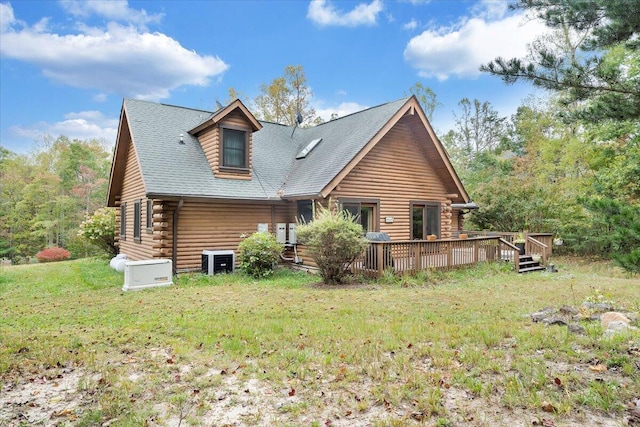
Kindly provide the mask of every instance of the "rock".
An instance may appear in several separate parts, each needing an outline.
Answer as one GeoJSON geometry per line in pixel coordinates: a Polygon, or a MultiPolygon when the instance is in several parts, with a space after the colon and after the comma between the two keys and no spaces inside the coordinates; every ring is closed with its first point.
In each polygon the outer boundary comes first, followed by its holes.
{"type": "Polygon", "coordinates": [[[630,324],[630,320],[622,313],[613,311],[608,312],[604,313],[600,316],[601,324],[604,329],[609,329],[610,324],[617,324],[613,327],[615,328],[619,327],[618,323],[622,323],[628,326],[630,324]]]}
{"type": "Polygon", "coordinates": [[[614,306],[610,304],[606,303],[597,303],[585,302],[581,305],[589,310],[599,312],[603,312],[612,311],[614,310],[614,306]]]}
{"type": "Polygon", "coordinates": [[[566,315],[575,316],[579,314],[579,311],[576,309],[570,306],[565,306],[567,305],[560,307],[559,311],[564,314],[566,315]]]}
{"type": "Polygon", "coordinates": [[[532,320],[535,322],[540,322],[551,315],[555,314],[558,311],[552,307],[548,307],[532,314],[531,315],[532,320]]]}
{"type": "Polygon", "coordinates": [[[580,335],[586,335],[586,331],[585,328],[580,325],[575,323],[572,323],[567,325],[569,332],[580,335]]]}
{"type": "Polygon", "coordinates": [[[611,336],[619,332],[629,330],[633,330],[638,329],[630,326],[630,320],[623,314],[619,312],[609,312],[602,314],[600,318],[602,327],[605,329],[604,334],[607,336],[611,336]]]}
{"type": "Polygon", "coordinates": [[[550,325],[567,325],[567,323],[563,318],[556,316],[552,316],[546,318],[541,321],[544,323],[550,325]]]}

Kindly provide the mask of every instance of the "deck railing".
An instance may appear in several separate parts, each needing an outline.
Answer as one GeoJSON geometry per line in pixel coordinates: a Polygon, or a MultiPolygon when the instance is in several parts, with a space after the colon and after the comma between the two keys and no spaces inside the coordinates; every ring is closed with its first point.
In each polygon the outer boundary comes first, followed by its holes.
{"type": "Polygon", "coordinates": [[[552,255],[553,241],[553,233],[534,233],[506,232],[484,231],[465,231],[470,236],[498,236],[512,244],[519,235],[524,235],[526,241],[525,244],[525,252],[528,254],[540,254],[545,260],[552,255]]]}
{"type": "Polygon", "coordinates": [[[453,269],[485,262],[513,262],[517,272],[519,260],[519,253],[517,247],[499,236],[488,236],[463,239],[445,239],[432,241],[416,240],[391,241],[383,242],[371,242],[365,252],[352,263],[352,271],[357,274],[362,274],[366,276],[379,277],[387,270],[400,274],[406,273],[413,274],[423,270],[440,269],[453,269]]]}

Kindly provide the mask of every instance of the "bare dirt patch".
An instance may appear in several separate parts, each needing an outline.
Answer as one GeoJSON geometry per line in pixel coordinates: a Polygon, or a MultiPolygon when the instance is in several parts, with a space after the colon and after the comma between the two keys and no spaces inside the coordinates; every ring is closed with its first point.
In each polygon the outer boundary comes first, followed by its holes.
{"type": "Polygon", "coordinates": [[[12,381],[2,382],[0,396],[0,426],[27,425],[54,425],[75,420],[77,410],[82,407],[83,397],[79,390],[79,384],[85,373],[83,369],[66,368],[47,370],[34,376],[20,378],[12,381]]]}

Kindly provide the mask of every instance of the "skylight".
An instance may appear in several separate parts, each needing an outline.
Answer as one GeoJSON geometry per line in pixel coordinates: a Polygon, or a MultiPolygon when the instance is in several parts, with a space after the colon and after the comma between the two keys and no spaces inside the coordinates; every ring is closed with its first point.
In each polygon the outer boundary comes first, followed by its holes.
{"type": "Polygon", "coordinates": [[[303,149],[297,154],[296,159],[302,159],[306,157],[322,140],[322,138],[318,138],[313,140],[306,145],[304,149],[303,149]]]}

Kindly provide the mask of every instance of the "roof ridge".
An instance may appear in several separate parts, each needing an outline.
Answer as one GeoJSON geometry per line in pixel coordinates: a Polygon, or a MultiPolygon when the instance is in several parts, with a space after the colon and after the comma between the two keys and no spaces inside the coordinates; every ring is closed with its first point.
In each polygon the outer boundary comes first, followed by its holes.
{"type": "Polygon", "coordinates": [[[406,97],[399,98],[393,101],[385,102],[385,103],[366,108],[362,110],[356,111],[332,120],[327,121],[315,126],[316,128],[322,126],[326,124],[333,123],[351,116],[369,111],[375,109],[383,107],[396,102],[403,101],[405,102],[411,98],[410,96],[406,97]]]}
{"type": "Polygon", "coordinates": [[[138,102],[157,105],[168,107],[175,108],[206,113],[210,114],[214,114],[216,111],[212,111],[198,108],[188,107],[177,105],[158,102],[138,99],[132,98],[124,98],[124,102],[131,101],[138,102]]]}

